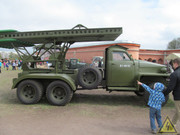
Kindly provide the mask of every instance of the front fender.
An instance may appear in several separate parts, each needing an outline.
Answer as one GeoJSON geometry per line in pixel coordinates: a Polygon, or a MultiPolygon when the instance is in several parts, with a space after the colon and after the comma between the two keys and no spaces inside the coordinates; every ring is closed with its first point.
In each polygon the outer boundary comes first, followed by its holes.
{"type": "Polygon", "coordinates": [[[31,79],[41,80],[46,79],[51,80],[49,79],[54,80],[60,80],[65,82],[73,89],[71,90],[76,90],[76,87],[75,82],[69,75],[65,74],[27,74],[25,75],[21,75],[20,77],[16,78],[13,79],[13,84],[12,89],[16,88],[19,83],[24,80],[31,79]]]}
{"type": "Polygon", "coordinates": [[[141,78],[143,76],[152,77],[150,76],[159,77],[169,77],[171,75],[168,73],[163,74],[165,73],[139,73],[139,78],[141,78]]]}
{"type": "Polygon", "coordinates": [[[148,73],[150,74],[146,73],[141,73],[140,75],[139,73],[138,80],[144,79],[143,80],[142,82],[146,83],[153,82],[157,82],[155,81],[162,82],[166,85],[168,84],[168,79],[170,75],[170,74],[165,73],[167,74],[159,73],[148,73]]]}

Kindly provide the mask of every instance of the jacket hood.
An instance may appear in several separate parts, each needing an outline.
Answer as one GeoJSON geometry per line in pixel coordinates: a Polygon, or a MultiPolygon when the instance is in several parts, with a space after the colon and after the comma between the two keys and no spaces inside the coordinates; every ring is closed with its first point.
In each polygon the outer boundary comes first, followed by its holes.
{"type": "Polygon", "coordinates": [[[154,89],[157,91],[162,92],[163,91],[165,87],[164,84],[158,82],[154,84],[154,89]]]}

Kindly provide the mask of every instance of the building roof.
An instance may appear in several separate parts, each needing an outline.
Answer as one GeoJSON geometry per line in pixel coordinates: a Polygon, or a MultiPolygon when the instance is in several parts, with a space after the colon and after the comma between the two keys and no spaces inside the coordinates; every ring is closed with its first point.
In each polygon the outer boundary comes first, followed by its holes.
{"type": "Polygon", "coordinates": [[[88,42],[84,43],[86,42],[82,43],[76,43],[69,48],[73,48],[86,47],[97,46],[101,45],[116,44],[120,43],[129,44],[136,44],[136,45],[138,44],[131,41],[123,40],[118,40],[116,41],[108,41],[96,42],[86,43],[88,42]]]}

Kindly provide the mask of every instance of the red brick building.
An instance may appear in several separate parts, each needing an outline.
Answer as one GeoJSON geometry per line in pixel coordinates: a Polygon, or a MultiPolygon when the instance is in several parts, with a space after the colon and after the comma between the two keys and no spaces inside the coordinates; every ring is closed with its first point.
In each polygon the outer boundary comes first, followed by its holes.
{"type": "Polygon", "coordinates": [[[139,59],[144,60],[151,61],[155,60],[157,63],[164,64],[166,63],[166,58],[169,54],[174,53],[180,53],[180,49],[166,50],[156,50],[144,49],[140,49],[139,54],[139,59]]]}
{"type": "Polygon", "coordinates": [[[70,48],[67,53],[66,57],[67,59],[74,58],[80,59],[81,62],[91,63],[94,56],[104,56],[104,52],[107,47],[115,45],[120,45],[125,47],[128,48],[128,53],[132,54],[132,57],[135,59],[137,59],[151,61],[155,61],[158,63],[163,64],[166,62],[165,59],[169,54],[174,53],[180,53],[180,49],[174,50],[156,50],[144,49],[140,49],[140,44],[132,43],[127,43],[115,41],[113,42],[109,42],[106,44],[101,44],[91,45],[80,47],[78,47],[70,48]]]}

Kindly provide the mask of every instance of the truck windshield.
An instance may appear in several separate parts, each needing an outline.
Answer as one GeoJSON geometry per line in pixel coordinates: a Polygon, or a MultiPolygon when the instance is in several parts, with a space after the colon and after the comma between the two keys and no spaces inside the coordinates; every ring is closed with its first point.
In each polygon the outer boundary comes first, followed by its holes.
{"type": "Polygon", "coordinates": [[[130,59],[126,53],[124,52],[113,52],[113,60],[118,61],[126,60],[130,60],[130,59]]]}

